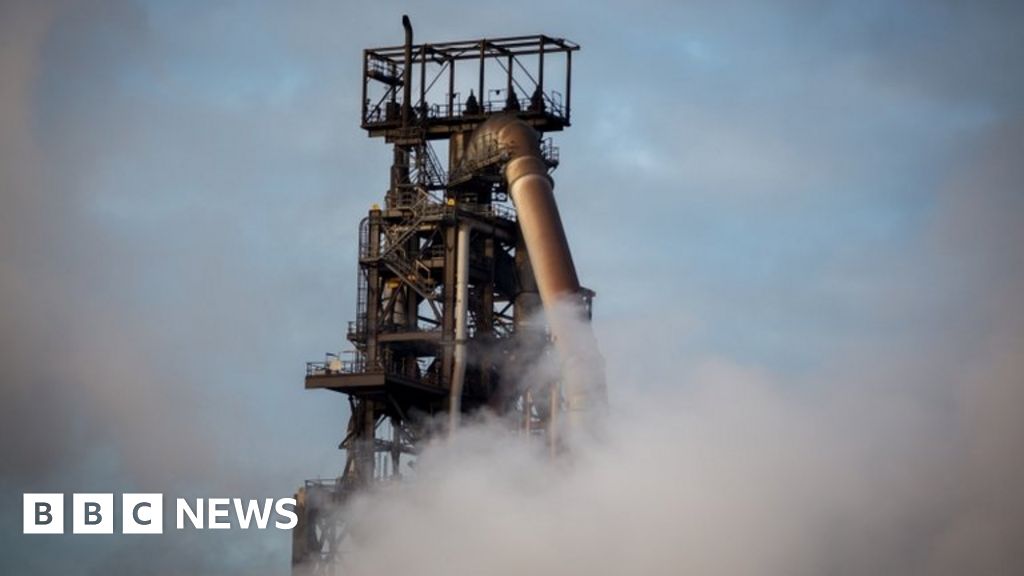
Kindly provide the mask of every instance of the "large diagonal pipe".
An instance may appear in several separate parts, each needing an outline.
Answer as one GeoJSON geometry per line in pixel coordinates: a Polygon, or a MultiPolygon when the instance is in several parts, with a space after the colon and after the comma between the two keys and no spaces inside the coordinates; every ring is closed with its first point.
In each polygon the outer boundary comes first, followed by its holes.
{"type": "Polygon", "coordinates": [[[553,185],[541,152],[539,133],[511,113],[491,117],[476,129],[467,147],[464,162],[471,162],[493,155],[495,146],[507,155],[503,170],[510,196],[516,208],[518,220],[553,340],[562,364],[563,394],[566,402],[570,432],[590,430],[606,409],[607,397],[602,358],[586,314],[581,288],[553,192],[553,185]]]}

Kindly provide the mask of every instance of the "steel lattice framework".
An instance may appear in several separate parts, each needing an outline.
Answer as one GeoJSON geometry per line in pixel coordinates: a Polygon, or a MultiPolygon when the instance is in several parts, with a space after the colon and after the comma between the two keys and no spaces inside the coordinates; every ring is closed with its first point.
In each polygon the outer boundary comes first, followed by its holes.
{"type": "MultiPolygon", "coordinates": [[[[350,358],[330,355],[323,361],[306,364],[305,388],[331,390],[348,395],[351,411],[346,437],[340,443],[347,457],[340,476],[330,480],[308,480],[298,493],[300,523],[293,535],[293,564],[316,573],[332,573],[344,544],[344,520],[340,511],[349,494],[374,482],[397,478],[407,471],[423,440],[436,429],[436,417],[448,411],[458,335],[456,326],[458,229],[468,227],[467,324],[463,343],[471,360],[465,369],[460,411],[469,412],[484,408],[513,417],[530,435],[542,435],[552,425],[562,402],[555,382],[524,382],[513,368],[531,365],[546,349],[547,335],[527,321],[540,305],[527,253],[500,169],[508,153],[497,141],[483,143],[486,150],[470,159],[464,154],[471,133],[494,114],[513,114],[542,134],[570,126],[571,65],[576,43],[541,35],[415,45],[407,22],[406,44],[363,51],[362,128],[393,146],[389,186],[382,206],[374,205],[360,225],[356,319],[348,324],[347,338],[353,347],[350,358]],[[447,160],[442,164],[430,143],[441,139],[447,146],[447,160]]],[[[548,139],[542,141],[543,160],[551,171],[559,164],[558,151],[548,139]]],[[[583,291],[588,308],[591,292],[583,291]]]]}

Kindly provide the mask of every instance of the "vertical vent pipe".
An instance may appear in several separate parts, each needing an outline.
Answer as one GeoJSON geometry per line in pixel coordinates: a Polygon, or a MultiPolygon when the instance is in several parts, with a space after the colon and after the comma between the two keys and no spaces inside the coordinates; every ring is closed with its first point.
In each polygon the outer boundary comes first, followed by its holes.
{"type": "Polygon", "coordinates": [[[453,435],[458,426],[461,415],[461,401],[464,387],[466,372],[466,356],[469,268],[470,233],[471,229],[469,223],[464,223],[459,226],[457,234],[455,288],[455,340],[453,370],[449,395],[449,433],[453,435]]]}

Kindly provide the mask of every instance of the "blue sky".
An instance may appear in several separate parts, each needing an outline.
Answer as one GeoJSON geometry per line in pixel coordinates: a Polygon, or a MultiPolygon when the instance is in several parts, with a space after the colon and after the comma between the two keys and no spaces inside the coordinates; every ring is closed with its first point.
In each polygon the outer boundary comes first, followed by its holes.
{"type": "Polygon", "coordinates": [[[112,2],[2,4],[0,255],[4,380],[0,425],[3,439],[3,558],[18,573],[49,573],[69,564],[102,572],[123,562],[144,572],[282,573],[287,567],[288,540],[275,535],[176,536],[139,554],[116,537],[92,548],[70,539],[23,542],[15,535],[22,491],[162,491],[175,494],[289,495],[304,477],[336,475],[347,406],[342,397],[302,391],[303,363],[343,347],[344,325],[354,314],[356,224],[387,187],[388,150],[357,127],[361,49],[401,41],[400,15],[410,13],[419,41],[542,33],[570,38],[584,47],[574,61],[573,128],[554,137],[562,152],[555,188],[582,280],[598,292],[596,323],[608,358],[613,401],[668,384],[687,387],[687,373],[711,359],[771,374],[791,388],[811,387],[851,368],[884,383],[895,377],[914,384],[913,397],[956,409],[957,387],[940,383],[955,368],[1021,351],[1021,173],[1024,36],[1019,6],[1008,2],[818,2],[446,3],[428,8],[392,2],[112,2]],[[679,382],[649,382],[644,365],[677,362],[679,382]],[[64,546],[71,554],[39,555],[64,546]]]}

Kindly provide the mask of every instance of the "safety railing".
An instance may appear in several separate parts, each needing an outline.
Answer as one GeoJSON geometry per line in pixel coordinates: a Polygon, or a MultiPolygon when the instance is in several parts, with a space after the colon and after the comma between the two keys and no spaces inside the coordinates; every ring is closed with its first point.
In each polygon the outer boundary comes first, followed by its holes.
{"type": "Polygon", "coordinates": [[[306,362],[306,376],[322,376],[342,374],[362,373],[367,371],[366,369],[367,365],[364,359],[359,358],[351,360],[337,360],[329,359],[325,361],[306,362]]]}
{"type": "MultiPolygon", "coordinates": [[[[440,119],[491,114],[504,111],[543,112],[548,115],[565,119],[566,115],[562,94],[557,91],[545,92],[539,97],[516,98],[511,106],[508,98],[500,96],[484,99],[471,106],[462,100],[459,93],[455,93],[450,103],[429,103],[417,102],[411,109],[415,118],[422,119],[440,119]]],[[[401,102],[388,100],[374,103],[368,98],[364,104],[364,125],[380,125],[399,121],[401,114],[401,102]]],[[[371,72],[382,77],[392,77],[385,63],[371,64],[371,72]]],[[[494,93],[500,94],[503,90],[494,93]]]]}

